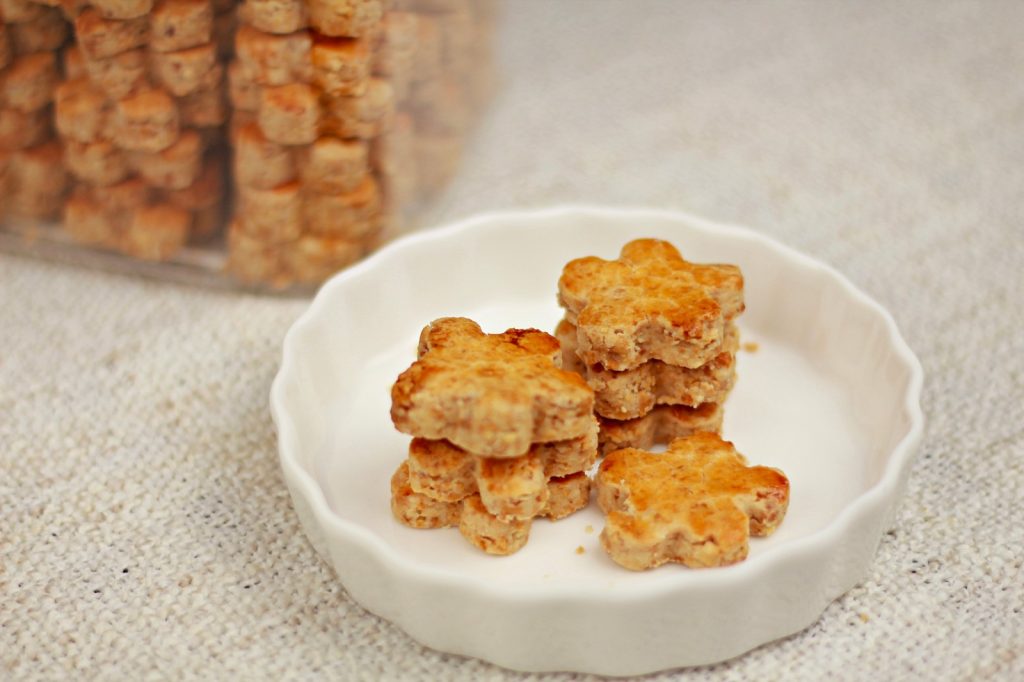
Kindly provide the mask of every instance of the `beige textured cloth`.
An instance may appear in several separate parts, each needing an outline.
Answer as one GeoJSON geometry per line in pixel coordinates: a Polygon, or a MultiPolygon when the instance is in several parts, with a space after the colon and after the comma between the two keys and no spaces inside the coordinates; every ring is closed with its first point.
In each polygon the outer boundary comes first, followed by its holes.
{"type": "MultiPolygon", "coordinates": [[[[891,310],[926,369],[927,435],[895,529],[884,537],[868,580],[837,601],[808,631],[697,673],[709,679],[831,679],[1024,680],[1024,71],[1024,4],[1017,2],[805,3],[557,2],[516,0],[506,10],[501,38],[506,65],[504,88],[467,159],[463,174],[430,216],[435,223],[482,210],[575,201],[675,207],[756,228],[833,265],[891,310]]],[[[156,678],[517,679],[516,673],[422,648],[392,625],[360,610],[302,536],[280,476],[267,396],[284,333],[306,302],[203,291],[0,256],[0,679],[156,678]]]]}

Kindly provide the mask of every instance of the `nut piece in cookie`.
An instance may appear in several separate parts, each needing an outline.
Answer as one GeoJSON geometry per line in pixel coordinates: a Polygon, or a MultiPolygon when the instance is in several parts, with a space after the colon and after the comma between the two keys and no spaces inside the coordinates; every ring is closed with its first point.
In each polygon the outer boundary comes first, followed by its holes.
{"type": "Polygon", "coordinates": [[[431,323],[421,332],[417,362],[399,376],[392,390],[391,418],[398,431],[425,438],[446,439],[476,455],[488,457],[514,457],[526,454],[532,443],[569,439],[584,435],[592,426],[593,392],[579,375],[559,369],[560,350],[556,338],[536,330],[511,329],[499,334],[485,334],[475,322],[465,318],[442,318],[431,323]]]}
{"type": "Polygon", "coordinates": [[[706,265],[690,263],[669,243],[653,239],[641,239],[625,244],[618,260],[608,261],[595,257],[577,258],[566,265],[559,281],[559,301],[566,310],[566,319],[577,327],[579,357],[587,364],[600,364],[611,370],[630,370],[649,359],[683,367],[699,367],[716,355],[725,333],[727,323],[743,311],[743,278],[738,268],[730,265],[706,265]]]}
{"type": "Polygon", "coordinates": [[[615,562],[631,570],[652,568],[668,562],[678,562],[690,567],[714,567],[740,562],[748,555],[748,537],[770,535],[782,520],[789,505],[789,481],[780,470],[761,466],[749,467],[731,443],[714,434],[702,432],[672,441],[665,453],[657,454],[633,448],[615,451],[604,459],[595,480],[599,505],[607,515],[607,524],[601,535],[601,544],[615,562]]]}

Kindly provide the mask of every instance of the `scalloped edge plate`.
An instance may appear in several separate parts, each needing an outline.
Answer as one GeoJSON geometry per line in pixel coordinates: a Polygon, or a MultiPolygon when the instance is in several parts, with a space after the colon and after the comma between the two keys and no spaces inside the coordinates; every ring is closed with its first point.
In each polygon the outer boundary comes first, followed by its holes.
{"type": "Polygon", "coordinates": [[[866,575],[882,533],[891,523],[924,428],[919,404],[923,371],[888,313],[835,270],[755,232],[671,211],[568,206],[544,210],[487,214],[402,238],[327,282],[285,337],[282,364],[270,394],[284,477],[305,532],[356,601],[430,647],[528,671],[559,670],[628,675],[721,661],[811,625],[829,604],[866,575]],[[592,254],[614,259],[623,243],[640,236],[672,241],[690,261],[737,263],[745,271],[747,310],[739,321],[744,340],[758,343],[758,351],[739,354],[739,380],[727,404],[723,432],[753,463],[782,467],[793,483],[790,510],[777,534],[752,541],[750,557],[740,565],[695,571],[674,565],[636,574],[617,567],[602,553],[597,538],[604,521],[595,505],[558,523],[535,521],[528,546],[511,557],[492,558],[469,546],[454,529],[426,531],[404,528],[390,516],[388,479],[405,455],[408,439],[392,429],[388,414],[390,385],[414,358],[415,340],[424,323],[444,315],[466,315],[493,332],[512,326],[552,330],[559,316],[554,294],[562,265],[572,258],[592,254]]]}

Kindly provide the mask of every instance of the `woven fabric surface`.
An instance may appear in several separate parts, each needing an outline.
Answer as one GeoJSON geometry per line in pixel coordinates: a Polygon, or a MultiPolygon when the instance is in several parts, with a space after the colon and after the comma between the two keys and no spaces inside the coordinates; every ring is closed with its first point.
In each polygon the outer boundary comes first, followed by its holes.
{"type": "MultiPolygon", "coordinates": [[[[503,87],[466,158],[462,174],[428,216],[435,224],[483,210],[576,201],[681,208],[710,218],[750,226],[834,266],[890,310],[924,365],[927,433],[894,529],[884,536],[868,579],[831,605],[810,629],[717,666],[658,674],[651,679],[1024,680],[1024,187],[1024,3],[840,2],[702,3],[516,0],[504,9],[501,36],[503,87]]],[[[578,675],[524,676],[477,661],[430,651],[354,603],[302,535],[279,471],[267,397],[285,332],[307,302],[215,292],[0,256],[0,677],[7,679],[585,679],[578,675]]]]}

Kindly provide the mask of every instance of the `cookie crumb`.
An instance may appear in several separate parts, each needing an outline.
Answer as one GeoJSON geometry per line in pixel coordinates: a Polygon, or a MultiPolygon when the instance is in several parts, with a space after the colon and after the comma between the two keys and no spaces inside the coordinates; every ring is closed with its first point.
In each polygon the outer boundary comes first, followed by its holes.
{"type": "Polygon", "coordinates": [[[594,532],[594,528],[592,525],[588,524],[589,525],[586,525],[584,529],[587,534],[591,534],[594,532]]]}
{"type": "Polygon", "coordinates": [[[865,623],[867,623],[870,619],[869,615],[866,613],[862,612],[858,614],[861,621],[865,623]]]}
{"type": "Polygon", "coordinates": [[[577,554],[581,555],[585,553],[585,548],[581,545],[580,545],[575,550],[576,554],[577,554]]]}
{"type": "Polygon", "coordinates": [[[743,342],[742,345],[742,350],[746,352],[753,353],[757,352],[759,349],[759,344],[756,342],[743,342]]]}

